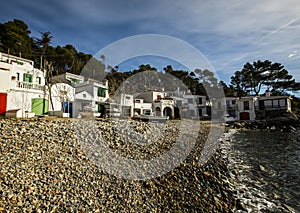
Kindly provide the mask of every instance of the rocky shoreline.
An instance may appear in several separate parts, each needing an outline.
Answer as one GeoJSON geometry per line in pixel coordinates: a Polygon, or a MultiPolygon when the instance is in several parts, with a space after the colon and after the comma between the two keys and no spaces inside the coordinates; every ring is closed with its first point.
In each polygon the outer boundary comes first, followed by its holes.
{"type": "Polygon", "coordinates": [[[296,128],[300,126],[300,121],[299,116],[295,116],[291,117],[281,117],[264,119],[260,120],[250,121],[234,121],[226,122],[226,125],[228,129],[251,129],[253,130],[258,129],[263,130],[278,131],[293,132],[297,129],[296,128]]]}
{"type": "MultiPolygon", "coordinates": [[[[183,212],[187,211],[198,212],[229,212],[243,210],[244,206],[236,200],[229,171],[227,167],[228,160],[219,150],[203,165],[199,165],[199,157],[211,126],[202,124],[195,146],[185,160],[169,172],[161,176],[145,180],[130,180],[122,178],[118,178],[99,169],[84,151],[74,128],[74,124],[78,125],[79,120],[63,119],[56,119],[52,120],[42,119],[29,121],[0,119],[0,198],[0,212],[104,212],[183,212]]],[[[127,145],[124,138],[115,138],[116,133],[110,122],[104,121],[96,121],[98,131],[107,139],[108,146],[118,152],[124,148],[128,151],[119,154],[132,159],[136,158],[137,154],[143,154],[142,159],[156,156],[158,149],[167,150],[174,142],[172,135],[176,136],[177,129],[172,122],[168,122],[165,128],[158,126],[154,127],[155,131],[143,136],[146,142],[151,140],[154,136],[150,134],[160,135],[159,129],[168,132],[168,137],[161,135],[163,140],[159,140],[148,149],[142,144],[127,145]]],[[[136,121],[122,121],[131,126],[134,131],[125,133],[134,135],[138,132],[147,129],[149,124],[136,121]]]]}
{"type": "MultiPolygon", "coordinates": [[[[263,189],[263,187],[271,183],[266,182],[263,178],[259,178],[255,176],[255,174],[251,173],[252,166],[245,162],[238,150],[233,147],[233,140],[235,140],[235,135],[239,133],[240,130],[234,129],[229,129],[220,140],[221,144],[220,147],[222,155],[228,160],[227,168],[228,168],[230,176],[229,180],[232,183],[231,188],[236,198],[239,205],[239,208],[243,210],[242,212],[287,212],[285,213],[293,212],[297,212],[293,208],[281,202],[278,195],[274,191],[271,198],[268,192],[267,194],[263,189]]],[[[258,170],[263,173],[270,175],[275,175],[270,173],[267,169],[260,165],[258,170]]],[[[254,129],[249,131],[255,131],[254,129]]]]}

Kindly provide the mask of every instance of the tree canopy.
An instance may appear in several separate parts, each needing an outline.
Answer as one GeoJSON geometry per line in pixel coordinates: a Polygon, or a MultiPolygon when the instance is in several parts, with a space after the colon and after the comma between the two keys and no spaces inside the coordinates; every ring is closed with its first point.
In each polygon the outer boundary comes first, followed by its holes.
{"type": "Polygon", "coordinates": [[[75,47],[69,44],[62,46],[51,46],[51,42],[53,38],[50,31],[44,32],[40,32],[40,38],[35,38],[30,36],[31,32],[26,24],[22,20],[14,19],[13,21],[9,21],[3,24],[0,24],[0,52],[7,52],[14,55],[33,60],[35,62],[35,66],[39,68],[45,65],[45,61],[51,62],[53,69],[55,73],[53,74],[58,74],[66,72],[70,72],[75,74],[79,74],[85,65],[90,59],[92,56],[89,54],[82,53],[77,51],[75,47]]]}
{"type": "Polygon", "coordinates": [[[32,56],[32,52],[33,40],[30,36],[31,32],[28,27],[23,21],[16,19],[12,20],[14,21],[9,21],[3,24],[0,24],[0,39],[1,43],[0,50],[3,52],[10,52],[10,54],[27,58],[31,58],[32,56]]]}
{"type": "Polygon", "coordinates": [[[296,82],[292,75],[291,76],[281,63],[273,63],[268,60],[262,61],[258,60],[251,64],[248,62],[244,65],[242,71],[236,71],[231,78],[231,84],[232,88],[236,91],[239,96],[248,95],[259,95],[262,89],[269,90],[273,93],[282,94],[286,93],[288,91],[295,91],[299,90],[299,83],[296,82]]]}

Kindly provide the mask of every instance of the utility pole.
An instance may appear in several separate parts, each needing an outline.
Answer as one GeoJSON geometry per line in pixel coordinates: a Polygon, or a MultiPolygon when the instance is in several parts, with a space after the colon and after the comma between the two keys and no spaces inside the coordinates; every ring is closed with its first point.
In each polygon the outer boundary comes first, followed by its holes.
{"type": "Polygon", "coordinates": [[[44,70],[42,70],[42,63],[43,65],[42,61],[43,57],[41,54],[40,59],[40,70],[44,72],[44,70]]]}

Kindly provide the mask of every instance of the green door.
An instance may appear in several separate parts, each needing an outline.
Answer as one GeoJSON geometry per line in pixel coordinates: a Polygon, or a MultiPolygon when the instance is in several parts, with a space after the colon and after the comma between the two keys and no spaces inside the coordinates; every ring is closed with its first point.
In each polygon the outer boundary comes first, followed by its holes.
{"type": "Polygon", "coordinates": [[[33,98],[32,100],[32,104],[31,111],[35,113],[37,115],[41,115],[47,112],[48,112],[48,100],[41,98],[33,98]]]}

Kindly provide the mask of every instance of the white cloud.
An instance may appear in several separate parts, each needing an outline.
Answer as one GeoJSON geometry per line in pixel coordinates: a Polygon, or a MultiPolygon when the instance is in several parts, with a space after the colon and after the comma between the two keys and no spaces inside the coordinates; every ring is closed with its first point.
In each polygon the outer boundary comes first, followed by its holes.
{"type": "MultiPolygon", "coordinates": [[[[225,72],[229,75],[241,68],[244,63],[260,59],[268,59],[278,61],[291,69],[296,78],[300,81],[300,77],[297,70],[300,66],[298,60],[300,49],[299,37],[300,33],[300,6],[298,0],[245,0],[241,1],[231,0],[226,1],[220,0],[209,1],[189,0],[185,1],[177,0],[170,1],[164,0],[141,1],[137,0],[121,0],[117,1],[105,0],[92,0],[86,1],[76,0],[62,1],[54,0],[42,5],[37,0],[24,3],[19,0],[11,0],[12,8],[16,8],[20,5],[19,9],[9,10],[10,15],[14,15],[15,10],[17,15],[23,14],[31,18],[31,22],[53,32],[55,41],[65,41],[69,43],[81,45],[86,49],[90,48],[90,53],[100,50],[104,45],[117,40],[125,36],[149,33],[163,34],[177,37],[198,48],[211,62],[217,71],[225,72]]],[[[178,55],[183,54],[179,49],[178,55]]],[[[3,10],[9,9],[2,6],[3,10]]]]}

